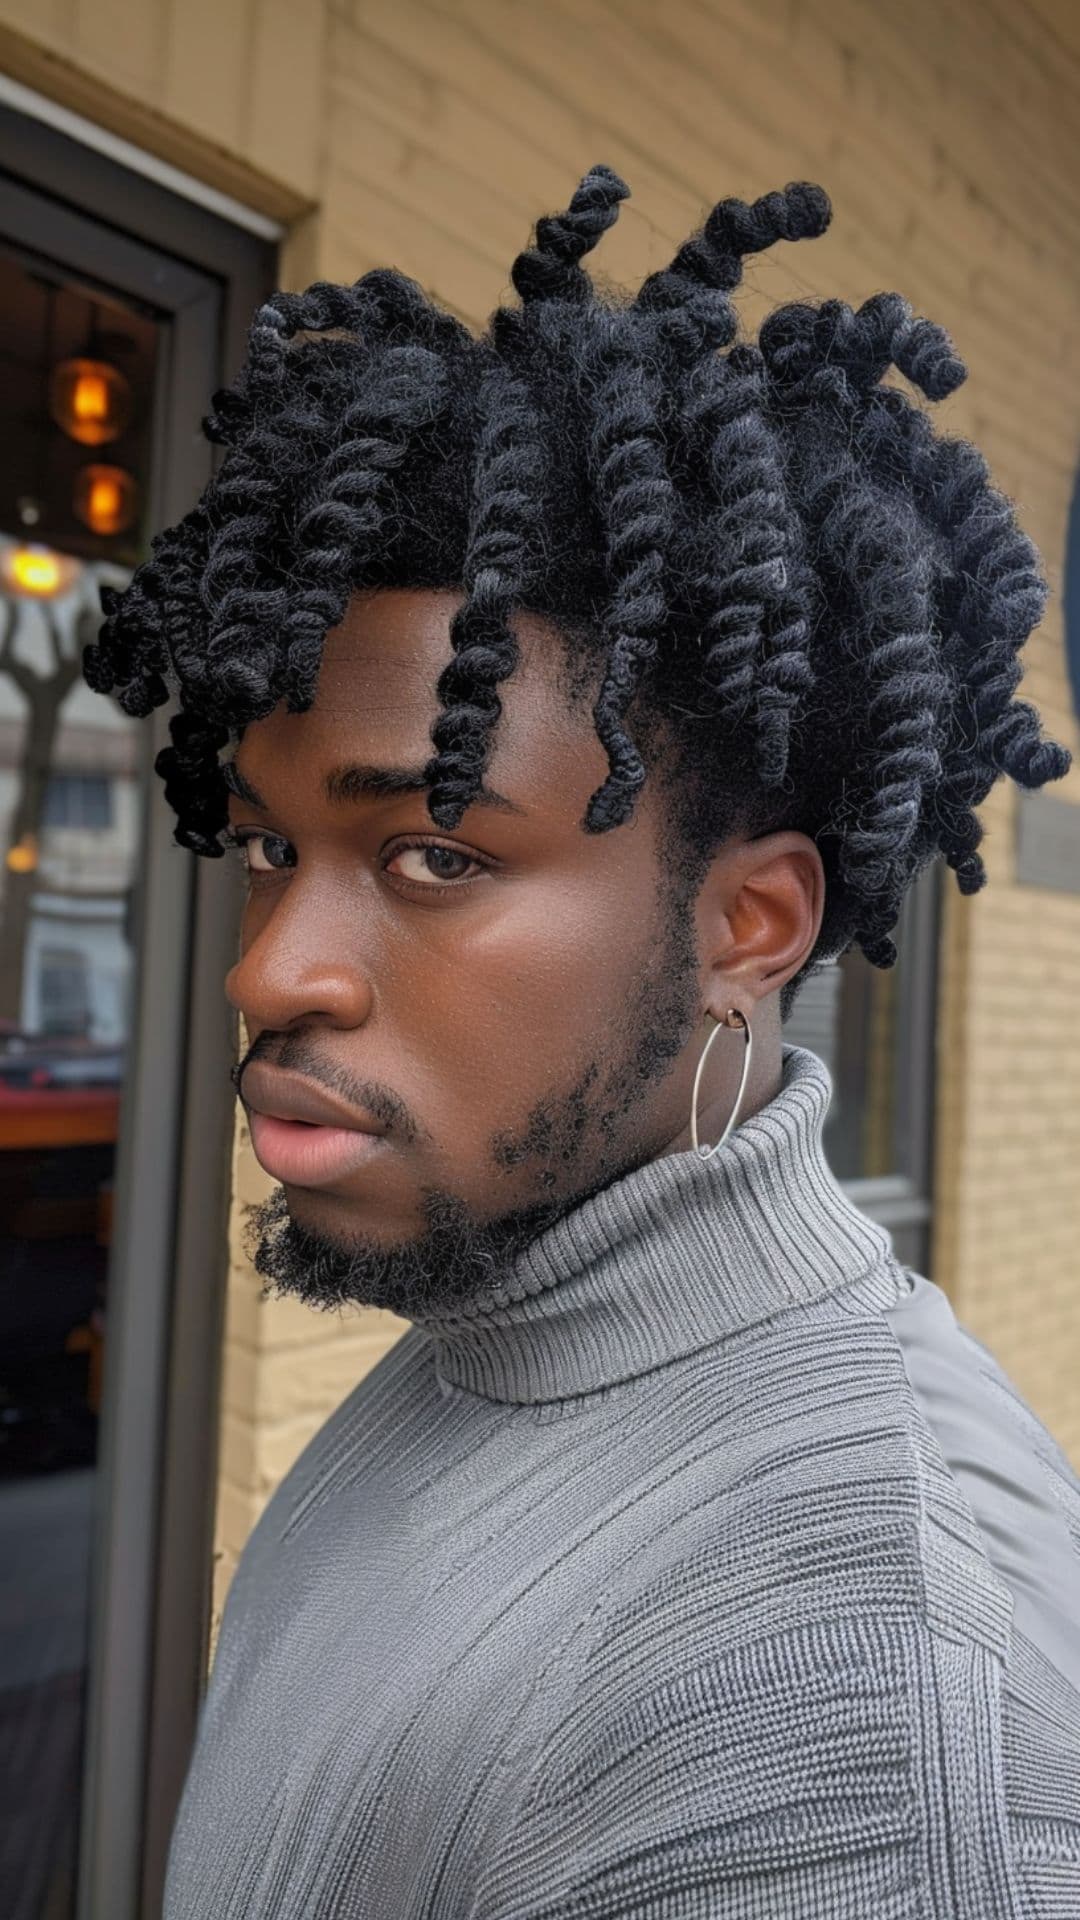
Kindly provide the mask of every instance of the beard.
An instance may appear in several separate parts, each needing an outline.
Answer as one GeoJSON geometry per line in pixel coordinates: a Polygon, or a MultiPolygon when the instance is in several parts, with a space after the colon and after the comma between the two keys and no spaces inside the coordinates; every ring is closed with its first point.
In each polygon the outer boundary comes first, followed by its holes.
{"type": "Polygon", "coordinates": [[[291,1217],[284,1188],[278,1186],[264,1202],[245,1206],[244,1246],[267,1294],[290,1295],[324,1311],[352,1304],[380,1307],[414,1321],[459,1310],[505,1280],[516,1259],[543,1232],[589,1197],[655,1156],[633,1121],[645,1088],[664,1078],[698,1021],[697,963],[685,897],[667,901],[662,941],[649,943],[654,958],[643,970],[629,1012],[611,1023],[624,1042],[618,1057],[596,1055],[587,1062],[572,1087],[536,1103],[520,1130],[500,1130],[489,1137],[488,1152],[493,1178],[510,1167],[523,1169],[533,1188],[530,1200],[493,1216],[478,1219],[460,1195],[444,1188],[422,1188],[423,1227],[411,1240],[390,1245],[362,1236],[338,1241],[291,1217]]]}

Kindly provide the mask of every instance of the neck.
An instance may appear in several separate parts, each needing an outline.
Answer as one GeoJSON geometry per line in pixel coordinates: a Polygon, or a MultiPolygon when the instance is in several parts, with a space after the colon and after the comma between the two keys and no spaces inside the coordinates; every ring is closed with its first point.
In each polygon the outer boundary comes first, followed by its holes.
{"type": "Polygon", "coordinates": [[[822,1136],[832,1091],[828,1069],[810,1050],[787,1044],[782,1047],[780,1084],[773,1098],[738,1123],[723,1146],[706,1162],[690,1151],[670,1150],[590,1196],[532,1242],[508,1269],[503,1282],[452,1313],[433,1313],[422,1321],[437,1344],[436,1365],[442,1383],[501,1401],[526,1404],[555,1401],[607,1388],[742,1333],[778,1312],[848,1286],[889,1287],[892,1238],[850,1202],[828,1167],[822,1136]]]}

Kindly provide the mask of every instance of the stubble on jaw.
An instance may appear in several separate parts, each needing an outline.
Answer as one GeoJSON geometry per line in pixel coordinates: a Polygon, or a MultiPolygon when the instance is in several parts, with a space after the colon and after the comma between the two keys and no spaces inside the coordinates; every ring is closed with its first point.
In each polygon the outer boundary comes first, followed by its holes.
{"type": "Polygon", "coordinates": [[[411,1241],[388,1246],[361,1235],[345,1243],[308,1228],[290,1215],[285,1188],[277,1186],[265,1202],[245,1206],[244,1247],[267,1293],[295,1296],[318,1310],[337,1310],[349,1304],[381,1307],[410,1319],[462,1308],[504,1280],[517,1255],[550,1226],[591,1195],[652,1158],[656,1149],[631,1124],[643,1092],[666,1076],[698,1020],[695,950],[687,899],[682,889],[660,899],[664,938],[648,944],[659,957],[642,970],[628,1022],[620,1023],[629,1040],[621,1060],[595,1053],[569,1090],[537,1101],[517,1129],[498,1128],[489,1139],[487,1156],[495,1189],[508,1172],[527,1173],[534,1199],[479,1221],[460,1196],[443,1189],[422,1189],[423,1227],[411,1241]]]}

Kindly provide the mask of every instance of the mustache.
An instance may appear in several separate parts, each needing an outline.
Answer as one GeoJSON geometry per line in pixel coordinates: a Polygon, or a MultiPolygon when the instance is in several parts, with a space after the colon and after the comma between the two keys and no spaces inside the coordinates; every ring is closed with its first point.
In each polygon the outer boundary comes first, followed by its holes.
{"type": "Polygon", "coordinates": [[[339,1063],[327,1061],[316,1049],[309,1036],[302,1034],[280,1035],[264,1032],[252,1043],[239,1061],[228,1070],[236,1094],[243,1100],[242,1078],[245,1068],[256,1059],[271,1065],[296,1071],[340,1097],[353,1106],[364,1109],[408,1144],[425,1134],[399,1097],[381,1084],[355,1077],[339,1063]]]}

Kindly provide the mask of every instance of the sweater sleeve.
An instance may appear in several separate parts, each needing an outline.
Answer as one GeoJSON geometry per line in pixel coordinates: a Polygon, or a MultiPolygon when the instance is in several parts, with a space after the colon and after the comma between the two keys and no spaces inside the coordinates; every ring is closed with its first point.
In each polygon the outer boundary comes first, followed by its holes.
{"type": "Polygon", "coordinates": [[[506,1920],[814,1920],[1021,1920],[1023,1906],[1005,1843],[995,1669],[980,1649],[949,1643],[930,1631],[917,1611],[901,1603],[894,1609],[817,1619],[697,1657],[693,1646],[679,1653],[677,1625],[660,1656],[628,1670],[613,1651],[592,1650],[537,1761],[532,1794],[510,1851],[516,1863],[490,1912],[506,1920]]]}

